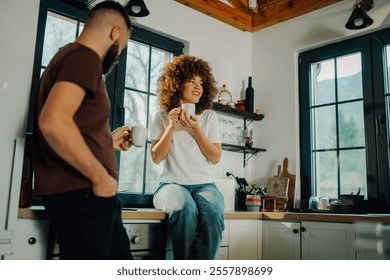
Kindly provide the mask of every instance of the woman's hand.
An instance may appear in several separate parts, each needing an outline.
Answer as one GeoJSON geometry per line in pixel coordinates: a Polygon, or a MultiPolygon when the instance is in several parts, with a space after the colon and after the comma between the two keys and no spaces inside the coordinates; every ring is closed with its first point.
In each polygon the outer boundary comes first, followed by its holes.
{"type": "Polygon", "coordinates": [[[113,146],[114,149],[120,151],[127,151],[132,145],[130,140],[131,132],[129,128],[130,127],[125,126],[123,127],[118,128],[112,132],[113,146]]]}
{"type": "Polygon", "coordinates": [[[182,112],[181,107],[178,107],[171,110],[168,115],[169,121],[169,126],[174,129],[179,121],[181,112],[182,112]]]}
{"type": "Polygon", "coordinates": [[[192,115],[193,116],[188,116],[187,112],[181,110],[180,118],[180,122],[183,126],[188,128],[195,129],[199,127],[198,120],[198,119],[196,116],[192,115]]]}

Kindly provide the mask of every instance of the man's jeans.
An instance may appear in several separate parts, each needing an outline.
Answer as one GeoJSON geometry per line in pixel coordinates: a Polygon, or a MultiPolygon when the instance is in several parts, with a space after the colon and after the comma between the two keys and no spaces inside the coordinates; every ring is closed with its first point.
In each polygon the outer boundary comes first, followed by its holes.
{"type": "Polygon", "coordinates": [[[165,211],[169,216],[168,220],[170,227],[172,239],[174,259],[194,259],[207,260],[215,259],[218,252],[222,237],[222,233],[224,229],[224,199],[214,183],[203,184],[199,185],[182,185],[161,183],[154,195],[153,203],[156,208],[165,211]]]}

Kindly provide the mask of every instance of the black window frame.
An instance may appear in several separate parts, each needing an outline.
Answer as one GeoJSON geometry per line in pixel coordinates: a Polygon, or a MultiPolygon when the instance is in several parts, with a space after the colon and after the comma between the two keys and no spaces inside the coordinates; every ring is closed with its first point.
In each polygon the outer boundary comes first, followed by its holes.
{"type": "Polygon", "coordinates": [[[361,52],[362,66],[363,101],[365,128],[366,152],[367,160],[366,164],[367,168],[367,191],[368,198],[362,210],[364,212],[374,212],[385,213],[390,211],[390,197],[388,151],[388,134],[378,135],[376,124],[376,118],[379,114],[386,115],[385,110],[385,101],[384,94],[385,90],[384,71],[384,46],[390,44],[390,27],[374,32],[300,53],[299,56],[299,101],[300,107],[299,111],[300,127],[300,147],[301,169],[301,194],[302,208],[307,208],[309,198],[312,194],[313,189],[311,176],[312,172],[311,141],[312,135],[310,135],[311,128],[310,123],[310,65],[313,63],[356,52],[361,52]]]}

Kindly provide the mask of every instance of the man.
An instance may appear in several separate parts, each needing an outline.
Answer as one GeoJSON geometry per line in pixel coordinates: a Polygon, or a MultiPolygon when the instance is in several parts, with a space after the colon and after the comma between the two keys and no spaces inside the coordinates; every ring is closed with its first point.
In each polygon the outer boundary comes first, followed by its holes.
{"type": "Polygon", "coordinates": [[[131,28],[131,23],[127,13],[120,3],[112,1],[105,1],[96,5],[92,10],[79,37],[73,42],[60,49],[46,69],[40,81],[36,103],[34,131],[34,154],[35,192],[42,197],[48,215],[52,234],[60,246],[60,259],[131,259],[130,244],[121,219],[121,205],[116,195],[118,190],[117,177],[117,169],[114,150],[128,150],[130,146],[129,139],[130,130],[126,127],[120,128],[110,134],[109,119],[110,106],[102,75],[108,73],[129,40],[131,28]]]}

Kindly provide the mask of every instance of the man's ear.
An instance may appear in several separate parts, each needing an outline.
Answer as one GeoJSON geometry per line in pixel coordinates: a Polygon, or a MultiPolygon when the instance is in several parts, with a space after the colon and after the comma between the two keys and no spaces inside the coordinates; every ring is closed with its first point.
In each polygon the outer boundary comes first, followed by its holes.
{"type": "Polygon", "coordinates": [[[113,26],[111,30],[110,37],[110,38],[112,41],[116,41],[119,38],[120,34],[120,27],[118,26],[113,26]]]}

